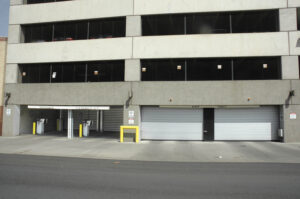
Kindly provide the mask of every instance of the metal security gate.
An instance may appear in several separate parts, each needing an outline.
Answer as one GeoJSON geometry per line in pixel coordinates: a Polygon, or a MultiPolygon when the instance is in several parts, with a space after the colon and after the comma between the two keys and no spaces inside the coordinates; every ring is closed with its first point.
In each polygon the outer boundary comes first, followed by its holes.
{"type": "Polygon", "coordinates": [[[215,140],[256,140],[265,141],[276,140],[278,139],[277,132],[279,125],[279,108],[274,106],[265,106],[257,108],[247,108],[215,109],[215,140]]]}
{"type": "Polygon", "coordinates": [[[142,107],[142,114],[141,139],[160,140],[203,140],[203,132],[202,128],[203,118],[203,109],[170,108],[148,107],[142,107]]]}
{"type": "Polygon", "coordinates": [[[110,110],[106,111],[104,111],[104,131],[107,132],[118,132],[120,131],[120,127],[123,123],[123,107],[111,107],[110,110]]]}

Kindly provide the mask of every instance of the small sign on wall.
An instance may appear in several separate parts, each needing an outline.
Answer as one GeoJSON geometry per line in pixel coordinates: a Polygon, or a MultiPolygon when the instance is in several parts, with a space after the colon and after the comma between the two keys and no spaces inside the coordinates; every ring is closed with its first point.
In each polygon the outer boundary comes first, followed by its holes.
{"type": "Polygon", "coordinates": [[[297,119],[297,114],[295,113],[290,113],[290,119],[294,119],[293,120],[297,119]]]}
{"type": "Polygon", "coordinates": [[[129,118],[133,118],[134,116],[134,111],[129,111],[128,114],[129,118]]]}
{"type": "Polygon", "coordinates": [[[128,124],[134,124],[134,120],[135,119],[131,118],[128,120],[128,124]]]}
{"type": "Polygon", "coordinates": [[[11,115],[11,109],[6,109],[6,115],[9,116],[11,115]]]}

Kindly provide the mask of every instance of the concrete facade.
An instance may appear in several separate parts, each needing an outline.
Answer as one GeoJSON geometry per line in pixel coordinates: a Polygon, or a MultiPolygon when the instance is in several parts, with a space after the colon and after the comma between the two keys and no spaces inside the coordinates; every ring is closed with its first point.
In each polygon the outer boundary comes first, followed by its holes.
{"type": "Polygon", "coordinates": [[[7,63],[6,68],[6,85],[5,92],[11,93],[8,107],[11,111],[11,115],[3,114],[6,123],[3,128],[5,135],[18,135],[18,129],[26,125],[21,121],[26,121],[27,114],[20,114],[20,106],[27,105],[93,105],[124,106],[124,125],[128,125],[128,111],[135,111],[134,125],[141,125],[141,107],[146,105],[157,106],[212,106],[216,107],[233,106],[250,106],[271,105],[283,107],[283,126],[285,133],[285,142],[300,142],[300,124],[299,120],[300,100],[299,62],[300,48],[297,44],[300,37],[300,33],[297,29],[297,14],[296,10],[300,5],[298,0],[188,0],[109,0],[91,0],[85,1],[79,0],[25,5],[19,0],[11,0],[7,63]],[[234,81],[162,82],[141,82],[140,59],[193,58],[242,57],[263,57],[265,56],[280,56],[282,63],[282,80],[234,81]],[[159,14],[218,12],[253,10],[264,10],[273,9],[278,10],[279,16],[280,31],[269,33],[202,34],[194,35],[142,36],[142,21],[141,16],[159,14]],[[89,61],[100,61],[103,60],[125,60],[125,67],[124,82],[39,84],[20,84],[20,73],[17,64],[34,63],[47,63],[89,61]],[[28,24],[107,18],[121,16],[126,17],[126,38],[98,39],[35,43],[22,43],[22,36],[21,25],[28,24]],[[295,120],[290,120],[289,116],[290,112],[296,112],[299,117],[295,120]],[[289,97],[289,92],[295,90],[295,96],[289,97]]]}

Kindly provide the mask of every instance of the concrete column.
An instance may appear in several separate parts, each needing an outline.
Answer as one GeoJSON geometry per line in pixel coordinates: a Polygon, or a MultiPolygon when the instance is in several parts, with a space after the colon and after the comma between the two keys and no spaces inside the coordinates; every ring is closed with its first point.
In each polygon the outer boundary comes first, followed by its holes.
{"type": "Polygon", "coordinates": [[[298,56],[282,56],[282,79],[299,79],[299,65],[298,56]]]}
{"type": "Polygon", "coordinates": [[[74,137],[73,122],[73,114],[72,110],[68,110],[68,139],[72,139],[74,137]]]}
{"type": "MultiPolygon", "coordinates": [[[[141,126],[141,119],[140,106],[136,105],[131,105],[127,107],[125,106],[124,105],[123,120],[123,125],[130,126],[141,126]]],[[[139,137],[141,140],[141,135],[139,131],[140,136],[139,137]]]]}
{"type": "Polygon", "coordinates": [[[23,34],[21,30],[21,26],[19,25],[9,25],[8,30],[8,44],[14,44],[24,42],[24,38],[23,34]]]}
{"type": "Polygon", "coordinates": [[[22,5],[23,3],[24,2],[28,0],[10,0],[10,4],[11,6],[16,5],[22,5]]]}
{"type": "Polygon", "coordinates": [[[104,131],[104,111],[102,110],[100,110],[100,125],[99,123],[100,127],[99,125],[100,131],[102,134],[104,131]]]}
{"type": "Polygon", "coordinates": [[[128,59],[130,60],[125,60],[125,81],[139,81],[141,80],[141,76],[140,61],[139,59],[128,59]]]}
{"type": "Polygon", "coordinates": [[[300,126],[300,105],[287,105],[283,106],[283,120],[284,138],[284,142],[300,142],[300,130],[299,132],[300,126]],[[294,114],[292,113],[296,113],[297,118],[295,119],[290,118],[291,114],[294,114]]]}
{"type": "Polygon", "coordinates": [[[5,136],[16,136],[20,134],[19,129],[20,131],[20,106],[18,105],[6,105],[8,106],[4,107],[3,116],[3,120],[2,135],[5,136]]]}
{"type": "Polygon", "coordinates": [[[5,83],[9,84],[10,83],[18,83],[21,79],[20,72],[18,66],[18,64],[6,64],[6,66],[5,71],[6,69],[5,76],[5,83]]]}
{"type": "Polygon", "coordinates": [[[279,15],[280,27],[280,31],[293,31],[297,30],[297,12],[296,8],[285,8],[283,9],[279,9],[279,15]]]}
{"type": "Polygon", "coordinates": [[[141,16],[127,16],[126,19],[126,36],[129,37],[141,36],[142,35],[142,31],[141,16]]]}

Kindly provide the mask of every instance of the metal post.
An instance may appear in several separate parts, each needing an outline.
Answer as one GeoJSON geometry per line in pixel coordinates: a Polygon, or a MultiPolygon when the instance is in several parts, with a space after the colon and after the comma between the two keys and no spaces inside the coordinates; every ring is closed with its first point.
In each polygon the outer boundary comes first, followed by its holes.
{"type": "Polygon", "coordinates": [[[104,113],[102,109],[100,112],[100,132],[103,133],[104,129],[103,125],[104,123],[104,113]]]}
{"type": "Polygon", "coordinates": [[[99,132],[100,130],[100,111],[98,110],[96,114],[96,131],[99,132]]]}
{"type": "Polygon", "coordinates": [[[72,110],[68,110],[68,139],[72,139],[74,135],[73,126],[73,115],[72,110]]]}

